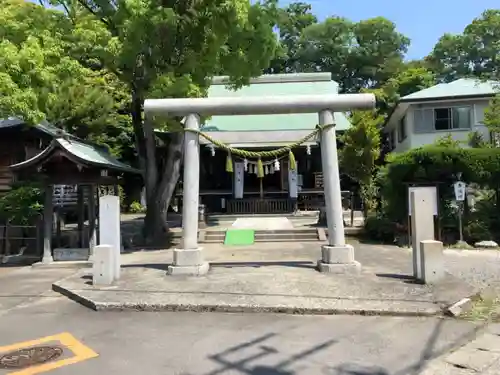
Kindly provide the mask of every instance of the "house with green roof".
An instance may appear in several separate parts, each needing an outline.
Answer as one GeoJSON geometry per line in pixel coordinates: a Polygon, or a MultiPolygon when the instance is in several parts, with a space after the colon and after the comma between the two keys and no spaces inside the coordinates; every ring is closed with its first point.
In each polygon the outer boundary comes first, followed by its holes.
{"type": "Polygon", "coordinates": [[[384,129],[389,141],[390,147],[393,152],[402,152],[418,147],[433,143],[440,138],[450,135],[455,140],[461,142],[466,146],[471,132],[477,132],[482,135],[484,140],[490,141],[490,133],[482,122],[484,118],[484,111],[492,97],[499,91],[496,83],[480,81],[475,79],[462,78],[449,83],[442,83],[402,97],[386,123],[384,129]]]}
{"type": "MultiPolygon", "coordinates": [[[[200,136],[200,199],[208,211],[234,214],[279,213],[293,212],[297,209],[312,209],[323,204],[322,168],[318,139],[312,138],[292,150],[296,161],[296,171],[289,167],[288,155],[278,160],[270,159],[263,160],[264,178],[257,177],[257,161],[242,159],[232,155],[233,173],[226,172],[226,153],[214,147],[204,138],[200,136]]],[[[272,150],[295,143],[314,131],[318,122],[318,114],[297,114],[292,113],[283,115],[214,116],[206,120],[200,130],[214,139],[235,148],[254,151],[272,150]]],[[[237,90],[231,89],[228,85],[228,77],[221,76],[213,78],[208,94],[209,98],[274,96],[321,95],[338,94],[338,84],[332,80],[330,73],[301,73],[299,74],[287,74],[265,75],[251,79],[250,84],[237,90]]],[[[334,113],[337,135],[350,128],[350,123],[344,113],[334,113]]]]}

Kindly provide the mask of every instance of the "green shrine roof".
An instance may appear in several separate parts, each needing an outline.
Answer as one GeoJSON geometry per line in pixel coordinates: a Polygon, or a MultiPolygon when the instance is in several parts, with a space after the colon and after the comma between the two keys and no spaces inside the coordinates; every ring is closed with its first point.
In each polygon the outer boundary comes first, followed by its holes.
{"type": "Polygon", "coordinates": [[[51,144],[44,150],[30,159],[14,165],[9,166],[13,169],[20,169],[44,162],[48,158],[52,155],[53,151],[58,149],[62,151],[71,159],[75,162],[97,167],[106,168],[121,172],[140,173],[140,171],[116,159],[103,147],[80,139],[72,135],[44,120],[39,123],[33,125],[29,125],[21,119],[14,117],[8,117],[10,118],[0,119],[0,130],[3,129],[27,127],[32,127],[48,135],[53,138],[51,144]]]}
{"type": "Polygon", "coordinates": [[[464,97],[471,97],[492,96],[497,92],[495,83],[486,81],[480,81],[476,79],[463,78],[447,83],[439,84],[403,97],[399,100],[402,102],[424,101],[434,99],[450,99],[464,97]]]}
{"type": "Polygon", "coordinates": [[[56,127],[48,122],[44,120],[38,123],[33,125],[29,125],[23,120],[16,117],[9,117],[4,119],[0,119],[0,129],[19,128],[27,127],[31,126],[36,129],[50,136],[55,137],[59,132],[60,134],[60,129],[56,127]]]}
{"type": "MultiPolygon", "coordinates": [[[[287,74],[265,75],[252,79],[249,85],[235,91],[226,86],[227,77],[214,77],[213,82],[208,91],[208,97],[249,97],[272,96],[338,94],[338,84],[331,80],[331,73],[299,73],[297,74],[287,74]]],[[[235,132],[256,131],[280,131],[313,130],[318,122],[318,115],[315,113],[305,114],[259,115],[235,116],[214,116],[208,120],[202,128],[203,131],[235,132]]],[[[352,125],[343,113],[334,113],[337,126],[337,130],[346,130],[352,125]]]]}

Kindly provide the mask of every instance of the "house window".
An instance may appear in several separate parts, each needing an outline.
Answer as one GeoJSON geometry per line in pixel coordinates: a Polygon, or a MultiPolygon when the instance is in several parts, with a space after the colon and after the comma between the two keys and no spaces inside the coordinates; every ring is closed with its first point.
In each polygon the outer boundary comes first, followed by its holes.
{"type": "Polygon", "coordinates": [[[398,131],[398,142],[400,142],[400,143],[405,140],[407,136],[406,129],[406,117],[403,117],[400,122],[399,124],[398,131]]]}
{"type": "Polygon", "coordinates": [[[396,148],[396,132],[397,131],[393,130],[388,134],[388,141],[389,147],[391,151],[396,148]]]}
{"type": "Polygon", "coordinates": [[[469,129],[471,126],[471,107],[454,107],[450,108],[434,108],[434,129],[438,131],[444,130],[459,129],[469,129]]]}
{"type": "Polygon", "coordinates": [[[451,108],[437,108],[439,109],[434,109],[434,124],[435,130],[447,130],[452,128],[451,112],[451,108]]]}

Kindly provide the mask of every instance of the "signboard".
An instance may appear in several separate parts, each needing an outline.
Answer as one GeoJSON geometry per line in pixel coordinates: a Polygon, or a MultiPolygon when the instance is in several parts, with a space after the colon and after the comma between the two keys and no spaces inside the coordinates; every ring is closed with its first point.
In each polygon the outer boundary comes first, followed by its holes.
{"type": "Polygon", "coordinates": [[[466,185],[464,182],[460,181],[457,181],[459,182],[454,183],[454,187],[455,197],[456,201],[463,201],[465,200],[466,192],[466,185]]]}
{"type": "Polygon", "coordinates": [[[428,186],[426,187],[409,187],[408,190],[408,215],[411,216],[412,207],[411,206],[411,194],[412,192],[420,189],[420,190],[424,189],[429,191],[432,198],[433,211],[433,215],[436,216],[438,215],[438,207],[437,188],[434,186],[428,186]]]}
{"type": "Polygon", "coordinates": [[[321,172],[315,172],[314,175],[314,180],[315,188],[320,189],[318,188],[323,188],[323,173],[321,172]]]}

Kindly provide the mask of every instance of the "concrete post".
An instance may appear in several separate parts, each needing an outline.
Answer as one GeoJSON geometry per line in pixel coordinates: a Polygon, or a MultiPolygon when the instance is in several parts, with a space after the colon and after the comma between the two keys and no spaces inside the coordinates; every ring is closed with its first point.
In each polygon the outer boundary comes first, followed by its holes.
{"type": "Polygon", "coordinates": [[[99,245],[95,247],[93,266],[92,272],[93,274],[93,285],[110,285],[114,280],[114,257],[113,253],[115,250],[113,246],[107,245],[99,245]]]}
{"type": "Polygon", "coordinates": [[[429,240],[420,241],[420,248],[419,248],[421,263],[421,276],[420,280],[426,284],[432,284],[441,281],[445,276],[444,260],[443,247],[443,243],[439,241],[429,240]]]}
{"type": "Polygon", "coordinates": [[[43,254],[42,263],[49,263],[53,262],[52,249],[52,243],[53,221],[53,185],[46,185],[45,191],[44,212],[43,217],[44,225],[44,229],[43,233],[44,239],[43,254]]]}
{"type": "Polygon", "coordinates": [[[121,260],[120,256],[121,248],[120,217],[120,202],[118,196],[110,195],[99,197],[99,224],[100,222],[99,233],[100,244],[104,245],[108,245],[112,247],[113,263],[113,277],[116,281],[120,278],[121,264],[121,260]]]}
{"type": "MultiPolygon", "coordinates": [[[[183,249],[175,249],[173,256],[173,264],[168,267],[168,273],[171,275],[200,275],[208,272],[209,266],[203,259],[202,249],[198,247],[198,220],[199,198],[199,180],[200,162],[199,137],[196,133],[185,132],[184,153],[183,192],[182,226],[183,228],[183,249]]],[[[185,127],[198,130],[200,127],[200,117],[196,114],[190,114],[186,116],[185,127]]]]}
{"type": "Polygon", "coordinates": [[[95,186],[92,184],[88,186],[88,213],[89,231],[88,236],[89,236],[88,240],[89,248],[89,261],[93,261],[94,248],[97,244],[96,218],[96,203],[95,196],[96,192],[95,186]]]}
{"type": "Polygon", "coordinates": [[[424,189],[416,189],[410,193],[411,230],[413,263],[413,276],[417,279],[422,279],[422,267],[420,249],[420,242],[426,240],[434,240],[434,209],[433,205],[434,203],[433,196],[428,189],[422,188],[424,189]]]}
{"type": "MultiPolygon", "coordinates": [[[[321,151],[325,204],[328,229],[328,238],[329,244],[322,246],[322,258],[318,263],[318,267],[321,272],[340,273],[359,273],[361,265],[354,258],[354,249],[351,245],[346,245],[343,221],[343,213],[338,159],[335,127],[330,127],[321,131],[320,145],[321,151]]],[[[322,125],[334,124],[334,115],[332,111],[328,110],[324,110],[319,113],[319,124],[322,125]]]]}

